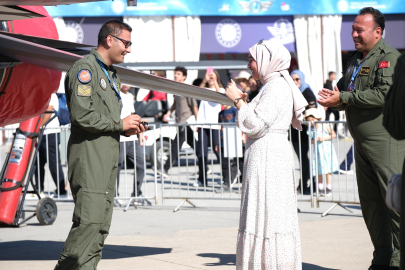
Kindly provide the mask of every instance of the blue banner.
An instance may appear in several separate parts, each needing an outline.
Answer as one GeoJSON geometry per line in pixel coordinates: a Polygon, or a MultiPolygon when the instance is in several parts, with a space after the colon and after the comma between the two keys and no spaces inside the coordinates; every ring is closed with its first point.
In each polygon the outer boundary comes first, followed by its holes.
{"type": "Polygon", "coordinates": [[[360,9],[367,6],[371,6],[378,9],[385,14],[396,14],[405,13],[405,0],[399,0],[322,0],[238,0],[138,0],[138,5],[128,7],[125,0],[117,0],[113,1],[107,1],[67,5],[53,6],[45,7],[52,17],[79,17],[122,16],[155,16],[159,15],[180,16],[184,15],[207,16],[275,16],[298,15],[357,14],[360,9]]]}
{"type": "Polygon", "coordinates": [[[233,17],[229,16],[225,17],[212,17],[206,16],[201,18],[201,53],[248,53],[248,49],[262,39],[267,40],[275,39],[279,41],[291,52],[295,52],[295,40],[293,22],[293,16],[287,16],[280,17],[276,16],[254,17],[233,17]]]}

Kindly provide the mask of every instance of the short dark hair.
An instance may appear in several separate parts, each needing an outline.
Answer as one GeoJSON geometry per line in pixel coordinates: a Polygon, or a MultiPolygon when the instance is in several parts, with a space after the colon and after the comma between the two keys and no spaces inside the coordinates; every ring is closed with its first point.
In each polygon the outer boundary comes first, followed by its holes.
{"type": "Polygon", "coordinates": [[[121,21],[115,20],[110,20],[102,25],[98,35],[98,45],[105,45],[106,39],[109,35],[118,36],[121,34],[123,29],[132,32],[132,29],[128,24],[121,21]]]}
{"type": "Polygon", "coordinates": [[[330,76],[331,75],[337,73],[333,71],[330,71],[328,75],[330,76]]]}
{"type": "Polygon", "coordinates": [[[203,80],[204,79],[198,78],[197,78],[193,81],[192,85],[196,86],[200,86],[203,80]]]}
{"type": "Polygon", "coordinates": [[[359,15],[365,15],[369,14],[373,16],[375,28],[379,27],[382,29],[382,33],[384,31],[385,27],[385,19],[383,14],[378,10],[371,7],[365,7],[359,11],[359,15]]]}
{"type": "Polygon", "coordinates": [[[174,72],[178,71],[182,72],[183,76],[186,76],[187,78],[187,69],[183,67],[177,66],[174,71],[176,71],[174,72]]]}

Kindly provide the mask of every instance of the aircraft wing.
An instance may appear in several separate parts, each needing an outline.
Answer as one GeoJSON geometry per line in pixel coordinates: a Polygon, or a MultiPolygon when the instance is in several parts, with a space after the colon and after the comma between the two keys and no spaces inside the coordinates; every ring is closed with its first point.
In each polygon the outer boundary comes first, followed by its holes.
{"type": "Polygon", "coordinates": [[[35,18],[45,17],[46,16],[27,10],[17,6],[1,6],[0,4],[0,20],[3,21],[10,21],[26,19],[35,18]]]}
{"type": "MultiPolygon", "coordinates": [[[[50,69],[61,71],[67,71],[74,62],[82,58],[81,56],[39,44],[24,40],[11,36],[0,34],[0,55],[14,59],[19,62],[24,62],[50,69]]],[[[224,94],[213,91],[185,84],[137,71],[118,66],[115,66],[122,83],[136,86],[142,88],[178,95],[214,102],[221,104],[234,105],[224,94]]]]}

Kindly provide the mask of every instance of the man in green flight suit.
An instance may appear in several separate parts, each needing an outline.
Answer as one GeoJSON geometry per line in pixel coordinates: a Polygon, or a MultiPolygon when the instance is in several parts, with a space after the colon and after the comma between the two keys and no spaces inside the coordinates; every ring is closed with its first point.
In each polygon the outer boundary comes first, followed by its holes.
{"type": "MultiPolygon", "coordinates": [[[[393,84],[386,98],[384,109],[384,113],[383,124],[392,137],[398,140],[405,140],[405,120],[404,122],[405,108],[404,104],[405,102],[405,52],[399,57],[395,67],[393,84]]],[[[400,228],[400,245],[405,247],[405,215],[401,215],[400,228]]],[[[405,252],[401,252],[401,263],[400,270],[405,269],[405,252]]],[[[401,184],[401,198],[405,198],[405,184],[401,184]]],[[[401,211],[404,211],[405,207],[405,199],[401,199],[401,211]]],[[[405,175],[405,161],[404,163],[402,173],[402,182],[405,175]]],[[[401,160],[397,161],[401,163],[401,160]]]]}
{"type": "Polygon", "coordinates": [[[142,132],[148,127],[141,124],[141,118],[137,115],[132,115],[120,120],[121,100],[119,92],[120,82],[115,69],[112,65],[123,62],[124,56],[131,51],[131,27],[123,22],[114,20],[106,23],[100,29],[97,49],[92,49],[91,54],[74,63],[66,74],[65,83],[65,89],[71,122],[71,133],[68,145],[68,175],[75,206],[72,220],[73,224],[55,269],[72,269],[91,270],[96,269],[97,265],[101,258],[104,242],[109,232],[114,202],[115,184],[119,154],[119,145],[120,135],[131,136],[142,132]]]}
{"type": "MultiPolygon", "coordinates": [[[[352,37],[357,51],[352,56],[348,64],[347,70],[339,81],[334,92],[323,88],[319,93],[319,104],[326,107],[334,107],[338,110],[345,110],[349,129],[354,139],[357,183],[362,212],[367,227],[374,247],[372,264],[369,269],[375,270],[384,269],[399,269],[400,259],[399,226],[400,215],[386,206],[385,199],[388,179],[389,175],[388,171],[389,149],[389,135],[382,124],[384,100],[392,84],[392,75],[400,52],[385,43],[382,35],[385,25],[385,20],[382,12],[370,7],[361,9],[352,26],[352,37]]],[[[405,155],[405,144],[391,139],[391,147],[390,170],[395,173],[401,171],[401,164],[397,160],[403,160],[405,155]]]]}

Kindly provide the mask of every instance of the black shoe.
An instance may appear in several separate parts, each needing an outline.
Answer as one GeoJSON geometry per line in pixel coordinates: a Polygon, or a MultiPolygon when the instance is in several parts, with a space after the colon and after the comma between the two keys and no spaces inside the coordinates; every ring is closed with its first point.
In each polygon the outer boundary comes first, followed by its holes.
{"type": "MultiPolygon", "coordinates": [[[[62,196],[63,195],[67,195],[67,192],[64,188],[62,191],[61,189],[59,195],[62,196]]],[[[58,194],[58,190],[56,190],[54,192],[56,196],[58,194]]]]}
{"type": "MultiPolygon", "coordinates": [[[[304,189],[303,187],[302,194],[305,195],[310,195],[310,188],[306,187],[304,189]]],[[[301,184],[299,184],[297,188],[297,194],[301,194],[301,184]]]]}

